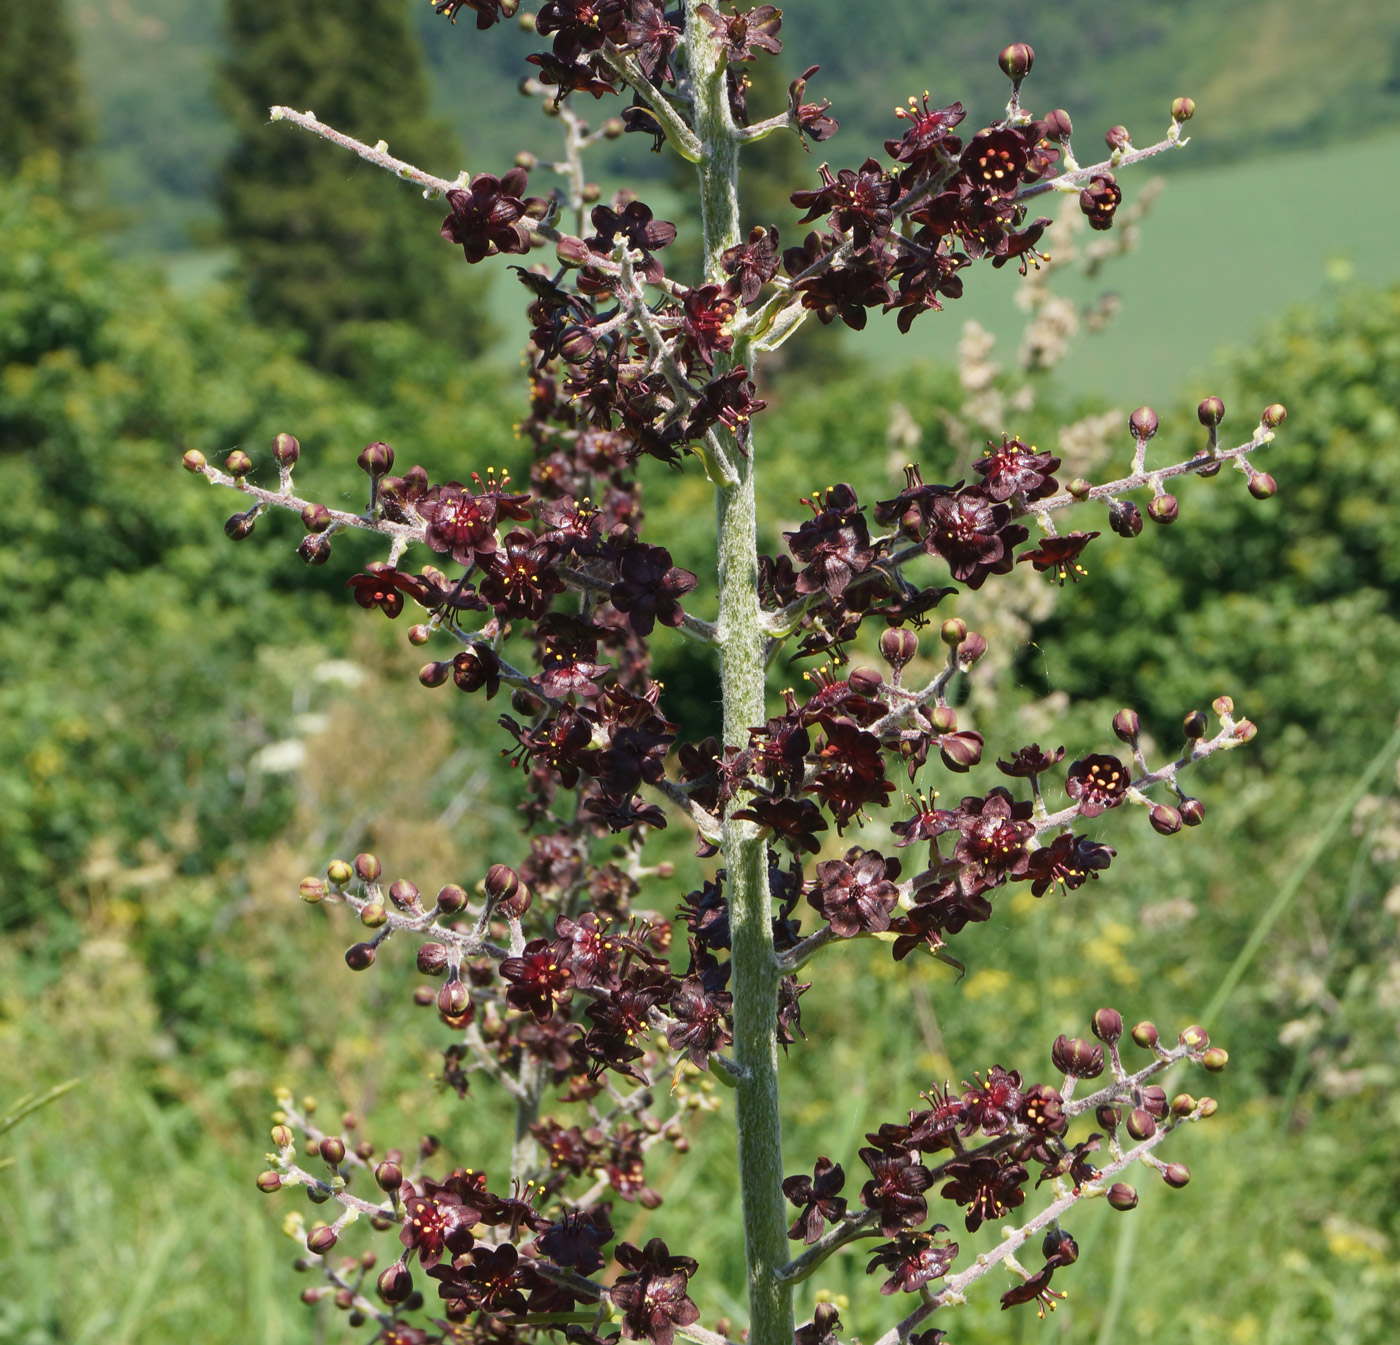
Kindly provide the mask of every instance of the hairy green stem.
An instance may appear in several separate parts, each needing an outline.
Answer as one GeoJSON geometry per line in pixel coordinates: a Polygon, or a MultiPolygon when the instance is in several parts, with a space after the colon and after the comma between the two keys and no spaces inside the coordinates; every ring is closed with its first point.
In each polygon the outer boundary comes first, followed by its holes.
{"type": "MultiPolygon", "coordinates": [[[[778,1275],[788,1260],[777,1068],[776,1014],[780,973],[773,947],[766,847],[755,826],[726,818],[723,839],[732,940],[734,1061],[740,1071],[735,1090],[737,1148],[746,1253],[751,1345],[790,1345],[794,1335],[790,1288],[778,1275]]],[[[724,436],[736,480],[717,488],[719,610],[716,633],[721,662],[724,743],[745,746],[750,727],[764,723],[765,641],[757,592],[757,547],[753,444],[742,453],[729,435],[724,436]]],[[[739,242],[738,187],[739,136],[729,111],[722,54],[707,22],[696,14],[697,0],[686,0],[685,59],[703,153],[698,162],[706,281],[722,282],[721,253],[739,242]]],[[[717,363],[717,374],[733,363],[734,354],[717,363]]]]}

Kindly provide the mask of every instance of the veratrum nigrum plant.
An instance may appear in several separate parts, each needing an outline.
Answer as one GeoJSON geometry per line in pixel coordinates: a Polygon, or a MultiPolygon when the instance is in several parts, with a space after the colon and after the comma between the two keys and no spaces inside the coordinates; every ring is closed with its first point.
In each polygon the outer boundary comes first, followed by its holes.
{"type": "MultiPolygon", "coordinates": [[[[1001,1304],[1052,1307],[1075,1260],[1074,1207],[1100,1196],[1121,1211],[1138,1202],[1128,1178],[1147,1169],[1179,1188],[1190,1172],[1158,1152],[1177,1129],[1212,1115],[1217,1103],[1153,1083],[1176,1061],[1222,1070],[1227,1055],[1193,1025],[1171,1043],[1107,1007],[1092,1014],[1092,1039],[1057,1039],[1047,1079],[998,1064],[962,1083],[944,1082],[872,1126],[858,1153],[782,1155],[779,1049],[801,1049],[801,999],[826,947],[878,936],[897,962],[929,954],[959,966],[946,945],[1024,883],[1036,897],[1078,888],[1109,868],[1116,852],[1078,829],[1107,810],[1140,807],[1160,834],[1202,823],[1204,809],[1182,789],[1185,768],[1254,736],[1227,696],[1186,717],[1186,748],[1176,760],[1149,762],[1131,709],[1115,716],[1104,750],[1070,762],[1037,744],[1000,744],[1003,784],[943,808],[932,790],[901,806],[896,778],[968,771],[984,754],[983,734],[960,728],[948,692],[988,648],[985,638],[936,609],[1027,564],[1063,585],[1104,529],[1132,539],[1145,520],[1174,521],[1173,477],[1237,468],[1260,498],[1275,486],[1252,462],[1286,414],[1272,404],[1238,446],[1222,443],[1220,399],[1200,403],[1207,441],[1190,460],[1148,467],[1158,417],[1147,407],[1132,414],[1133,470],[1116,481],[1058,480],[1059,459],[1007,434],[957,483],[926,482],[913,464],[886,499],[863,503],[846,483],[817,493],[777,556],[758,553],[754,497],[762,455],[758,363],[812,318],[862,329],[871,310],[897,313],[900,329],[956,298],[976,265],[1038,267],[1048,218],[1033,213],[1037,198],[1072,194],[1094,230],[1113,227],[1122,168],[1179,146],[1193,103],[1177,99],[1164,140],[1139,149],[1115,126],[1105,160],[1081,167],[1064,110],[1035,116],[1020,101],[1034,52],[1018,42],[999,54],[1012,94],[1003,116],[974,132],[962,105],[910,99],[882,149],[791,193],[808,232],[784,246],[776,226],[739,218],[737,179],[744,147],[776,133],[825,143],[838,125],[806,69],[774,116],[750,117],[747,68],[781,49],[782,13],[769,3],[735,13],[695,0],[547,0],[532,21],[548,48],[527,58],[564,138],[557,190],[531,195],[529,154],[498,174],[444,181],[287,107],[272,111],[447,202],[440,235],[472,264],[553,251],[520,275],[531,325],[528,483],[463,462],[457,480],[434,480],[378,442],[358,454],[370,484],[363,512],[333,508],[298,493],[296,438],[275,439],[276,485],[257,485],[243,450],[217,468],[192,451],[183,465],[247,500],[224,530],[240,541],[272,507],[301,514],[305,562],[327,564],[338,532],[364,529],[384,539],[386,556],[347,580],[354,601],[391,619],[418,608],[409,641],[433,649],[420,681],[510,702],[499,729],[524,782],[525,858],[485,865],[430,897],[365,853],[301,884],[305,900],[347,905],[368,933],[345,958],[363,972],[394,944],[412,943],[447,1037],[443,1078],[465,1096],[469,1075],[503,1088],[517,1110],[511,1171],[487,1175],[428,1141],[384,1153],[319,1129],[306,1109],[281,1096],[263,1191],[302,1186],[330,1219],[289,1224],[328,1295],[382,1345],[538,1339],[727,1342],[700,1322],[685,1248],[617,1240],[610,1212],[616,1202],[661,1203],[647,1176],[648,1152],[667,1144],[684,1153],[704,1074],[733,1092],[750,1319],[725,1330],[756,1345],[830,1345],[842,1337],[832,1302],[795,1330],[792,1289],[840,1254],[860,1256],[892,1309],[879,1345],[937,1345],[945,1310],[993,1272],[1012,1277],[1001,1304]],[[633,194],[590,207],[581,162],[591,145],[633,132],[696,166],[704,280],[691,287],[667,276],[665,256],[678,231],[633,194]],[[646,534],[635,466],[642,455],[705,472],[717,495],[715,615],[695,611],[698,579],[646,534]],[[647,646],[658,622],[719,654],[723,739],[679,742],[647,646]],[[691,826],[712,876],[678,901],[644,856],[648,836],[667,826],[691,826]],[[779,654],[826,661],[801,696],[765,703],[765,668],[779,654]],[[961,1255],[951,1225],[1000,1224],[1004,1238],[982,1256],[961,1255]],[[891,808],[892,855],[860,844],[863,823],[891,808]],[[886,668],[850,667],[847,649],[871,626],[886,668]],[[376,1255],[344,1252],[347,1226],[361,1219],[381,1236],[376,1255]],[[622,95],[629,104],[592,130],[576,109],[622,95]],[[922,686],[904,682],[910,663],[940,648],[941,670],[922,686]]],[[[489,34],[518,0],[435,0],[438,12],[489,34]]]]}

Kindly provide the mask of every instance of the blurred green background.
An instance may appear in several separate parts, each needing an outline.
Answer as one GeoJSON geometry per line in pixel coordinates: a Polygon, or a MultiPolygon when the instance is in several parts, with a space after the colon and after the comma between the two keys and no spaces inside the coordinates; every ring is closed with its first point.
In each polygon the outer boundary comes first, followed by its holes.
{"type": "MultiPolygon", "coordinates": [[[[0,1047],[0,1107],[78,1075],[81,1085],[0,1137],[0,1343],[338,1341],[351,1335],[333,1312],[304,1308],[279,1223],[291,1200],[255,1191],[273,1087],[284,1084],[356,1113],[380,1148],[436,1132],[462,1161],[501,1170],[500,1113],[483,1093],[462,1104],[433,1083],[445,1031],[409,1002],[415,978],[401,951],[361,978],[343,968],[348,921],[295,900],[299,877],[365,847],[426,890],[523,856],[490,706],[418,687],[402,627],[356,609],[339,587],[376,549],[344,540],[324,570],[300,566],[293,519],[267,519],[237,548],[219,530],[231,505],[176,469],[181,452],[246,449],[264,470],[278,430],[302,440],[301,482],[329,501],[360,499],[354,452],[376,438],[442,477],[521,461],[518,290],[466,270],[436,235],[440,210],[263,113],[275,96],[442,170],[502,171],[518,147],[550,152],[556,127],[513,91],[528,35],[436,20],[428,3],[375,0],[311,10],[266,0],[21,0],[0,10],[0,1047]]],[[[980,1293],[949,1322],[957,1343],[1049,1334],[1102,1343],[1128,1331],[1193,1342],[1393,1340],[1400,1227],[1400,818],[1395,765],[1400,679],[1400,259],[1386,240],[1400,193],[1400,19],[1390,3],[975,4],[885,0],[874,23],[836,0],[791,5],[774,90],[814,63],[844,133],[812,155],[771,143],[746,192],[753,218],[801,238],[784,190],[812,183],[820,158],[856,163],[897,131],[892,104],[925,88],[987,122],[1006,95],[994,53],[1013,38],[1037,47],[1027,102],[1070,109],[1082,162],[1114,121],[1156,140],[1176,94],[1196,97],[1191,146],[1125,178],[1128,251],[1085,275],[1086,237],[1057,223],[1039,313],[1077,330],[1053,368],[1026,367],[1018,276],[974,271],[965,298],[899,341],[892,324],[807,339],[773,373],[759,430],[767,545],[801,516],[797,495],[841,478],[879,499],[914,457],[930,479],[957,479],[990,434],[1017,432],[1101,477],[1127,467],[1126,413],[1150,401],[1163,417],[1154,462],[1197,448],[1196,400],[1218,392],[1241,439],[1272,400],[1290,416],[1261,463],[1279,482],[1274,500],[1252,501],[1236,474],[1183,486],[1179,524],[1095,547],[1087,580],[1061,593],[1028,572],[955,601],[994,646],[959,712],[1001,756],[1025,741],[1109,751],[1112,712],[1134,704],[1163,755],[1176,749],[1181,716],[1226,691],[1261,730],[1251,747],[1195,773],[1207,825],[1163,840],[1135,816],[1099,819],[1120,856],[1101,881],[1059,898],[1016,896],[954,943],[969,975],[853,945],[832,952],[804,1006],[809,1042],[792,1050],[789,1171],[807,1170],[819,1151],[852,1165],[862,1133],[916,1105],[918,1090],[996,1062],[1042,1078],[1050,1041],[1107,1002],[1171,1031],[1199,1018],[1231,1052],[1216,1119],[1173,1142],[1195,1176],[1181,1193],[1145,1183],[1138,1211],[1081,1210],[1070,1297],[1044,1326],[980,1293]]],[[[652,1159],[663,1207],[615,1213],[625,1237],[661,1236],[700,1260],[702,1308],[741,1316],[727,1119],[707,1117],[687,1162],[652,1159]]],[[[709,495],[701,479],[644,467],[649,529],[705,580],[709,495]]],[[[625,136],[593,168],[605,190],[627,180],[684,225],[683,178],[625,136]]],[[[704,661],[661,630],[656,658],[687,736],[715,724],[704,661]]],[[[855,1254],[826,1276],[849,1330],[871,1340],[891,1319],[855,1254]]],[[[676,827],[657,842],[679,871],[654,904],[677,900],[702,873],[676,827]]],[[[995,782],[991,772],[964,782],[932,766],[919,783],[952,799],[995,782]]]]}

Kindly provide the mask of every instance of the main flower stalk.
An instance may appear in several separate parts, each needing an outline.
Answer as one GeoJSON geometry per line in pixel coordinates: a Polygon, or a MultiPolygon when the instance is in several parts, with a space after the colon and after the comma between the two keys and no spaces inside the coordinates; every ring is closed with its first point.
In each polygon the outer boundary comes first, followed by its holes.
{"type": "MultiPolygon", "coordinates": [[[[773,947],[771,907],[765,845],[753,823],[725,819],[722,844],[727,872],[731,938],[734,1051],[740,1074],[735,1091],[737,1150],[744,1228],[752,1345],[791,1345],[794,1329],[790,1290],[777,1274],[788,1259],[779,1101],[776,1020],[780,974],[773,947]]],[[[746,746],[749,727],[764,723],[764,642],[758,598],[754,446],[750,439],[744,450],[726,433],[733,480],[717,487],[718,624],[725,744],[746,746]]],[[[723,282],[722,252],[740,242],[738,203],[739,138],[729,110],[723,55],[707,21],[696,13],[697,0],[686,0],[686,63],[694,97],[695,129],[705,149],[698,163],[706,282],[723,282]]],[[[717,362],[716,374],[736,358],[732,351],[717,362]]]]}

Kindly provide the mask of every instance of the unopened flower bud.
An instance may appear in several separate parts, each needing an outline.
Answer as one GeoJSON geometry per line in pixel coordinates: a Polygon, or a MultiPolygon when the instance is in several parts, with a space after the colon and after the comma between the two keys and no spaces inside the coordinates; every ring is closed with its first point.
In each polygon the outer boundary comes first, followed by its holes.
{"type": "Polygon", "coordinates": [[[195,449],[190,449],[183,454],[182,465],[188,472],[198,473],[204,470],[207,465],[207,460],[203,453],[195,449]]]}
{"type": "Polygon", "coordinates": [[[511,897],[517,892],[520,882],[518,874],[509,866],[497,863],[491,866],[484,881],[485,892],[494,900],[498,900],[511,897]]]}
{"type": "Polygon", "coordinates": [[[225,460],[225,469],[235,477],[240,478],[251,472],[253,464],[248,454],[242,450],[236,449],[229,453],[225,460]]]}
{"type": "MultiPolygon", "coordinates": [[[[518,13],[517,24],[521,31],[531,33],[536,32],[536,15],[529,10],[518,13]]],[[[515,13],[520,0],[504,0],[502,7],[507,17],[515,13]]]]}
{"type": "Polygon", "coordinates": [[[267,1194],[273,1193],[280,1189],[282,1182],[280,1175],[274,1171],[269,1170],[260,1173],[256,1180],[256,1184],[259,1190],[267,1194]]]}
{"type": "Polygon", "coordinates": [[[1194,1024],[1182,1030],[1179,1035],[1179,1044],[1193,1051],[1200,1051],[1209,1045],[1209,1036],[1205,1029],[1199,1025],[1194,1024]]]}
{"type": "Polygon", "coordinates": [[[348,967],[353,970],[360,971],[367,969],[374,963],[376,956],[376,949],[371,943],[355,943],[346,951],[345,960],[348,967]]]}
{"type": "Polygon", "coordinates": [[[448,950],[445,945],[435,942],[421,944],[416,955],[416,964],[419,971],[426,975],[441,975],[446,969],[448,958],[448,950]]]}
{"type": "Polygon", "coordinates": [[[369,901],[361,908],[359,917],[362,924],[369,928],[378,928],[387,923],[388,915],[385,907],[382,901],[369,901]]]}
{"type": "Polygon", "coordinates": [[[387,1159],[376,1166],[374,1170],[374,1179],[379,1188],[386,1192],[392,1192],[401,1188],[404,1178],[402,1169],[398,1162],[387,1159]]]}
{"type": "Polygon", "coordinates": [[[1122,742],[1132,745],[1138,738],[1141,731],[1140,719],[1137,713],[1130,708],[1124,708],[1115,714],[1112,721],[1112,727],[1115,734],[1122,742]]]}
{"type": "Polygon", "coordinates": [[[556,245],[556,259],[564,266],[574,268],[585,266],[592,260],[593,254],[583,239],[570,235],[564,235],[556,245]]]}
{"type": "Polygon", "coordinates": [[[1126,539],[1137,537],[1141,533],[1143,526],[1142,515],[1137,505],[1130,501],[1115,500],[1109,506],[1109,524],[1112,531],[1126,539]]]}
{"type": "Polygon", "coordinates": [[[323,1255],[331,1250],[337,1244],[338,1236],[334,1229],[328,1226],[322,1226],[312,1230],[307,1239],[308,1250],[319,1255],[323,1255]]]}
{"type": "Polygon", "coordinates": [[[966,637],[968,632],[966,624],[962,619],[954,617],[944,621],[940,630],[940,637],[944,643],[954,648],[958,647],[966,637]]]}
{"type": "Polygon", "coordinates": [[[1157,1085],[1146,1085],[1140,1091],[1141,1106],[1154,1118],[1160,1120],[1165,1118],[1168,1113],[1168,1100],[1165,1090],[1157,1085]]]}
{"type": "Polygon", "coordinates": [[[295,1136],[289,1127],[284,1124],[279,1124],[272,1127],[270,1134],[272,1143],[279,1149],[285,1149],[293,1145],[295,1141],[295,1136]]]}
{"type": "Polygon", "coordinates": [[[918,639],[913,631],[903,627],[892,627],[885,630],[881,636],[879,645],[881,654],[897,673],[915,657],[918,647],[918,639]]]}
{"type": "Polygon", "coordinates": [[[372,1143],[366,1140],[362,1140],[355,1147],[354,1151],[357,1157],[363,1162],[368,1162],[374,1153],[374,1147],[372,1143]]]}
{"type": "Polygon", "coordinates": [[[419,908],[420,894],[416,885],[406,880],[396,880],[389,888],[389,898],[397,910],[411,911],[419,908]]]}
{"type": "Polygon", "coordinates": [[[1194,100],[1188,97],[1179,97],[1174,99],[1171,108],[1171,116],[1175,122],[1180,123],[1190,120],[1194,116],[1195,106],[1194,100]]]}
{"type": "Polygon", "coordinates": [[[1157,1131],[1157,1124],[1151,1113],[1144,1108],[1135,1108],[1128,1115],[1125,1122],[1127,1132],[1134,1140],[1143,1141],[1153,1138],[1157,1131]]]}
{"type": "Polygon", "coordinates": [[[1277,493],[1277,485],[1275,480],[1269,473],[1257,472],[1250,477],[1248,484],[1248,490],[1254,498],[1262,500],[1271,498],[1277,493]]]}
{"type": "Polygon", "coordinates": [[[357,459],[358,465],[375,481],[388,474],[392,469],[395,455],[392,447],[386,443],[376,441],[366,446],[359,454],[357,459]]]}
{"type": "Polygon", "coordinates": [[[1082,501],[1088,498],[1093,488],[1091,482],[1081,477],[1076,477],[1070,481],[1066,488],[1071,497],[1078,501],[1082,501]]]}
{"type": "Polygon", "coordinates": [[[440,1013],[447,1018],[457,1018],[466,1014],[471,1006],[470,994],[466,985],[459,980],[452,980],[445,983],[438,992],[436,1002],[440,1013]]]}
{"type": "Polygon", "coordinates": [[[1222,422],[1225,409],[1222,399],[1217,396],[1211,396],[1202,400],[1198,406],[1197,411],[1198,419],[1203,426],[1210,427],[1216,427],[1222,422]]]}
{"type": "Polygon", "coordinates": [[[1217,716],[1222,717],[1233,714],[1234,704],[1232,697],[1225,694],[1212,700],[1212,710],[1217,716]]]}
{"type": "Polygon", "coordinates": [[[1172,1116],[1183,1118],[1190,1115],[1196,1107],[1196,1100],[1191,1094],[1181,1093],[1172,1098],[1169,1109],[1172,1116]]]}
{"type": "Polygon", "coordinates": [[[1095,1012],[1091,1021],[1091,1028],[1095,1036],[1106,1044],[1112,1045],[1121,1038],[1124,1026],[1122,1016],[1116,1009],[1105,1007],[1095,1012]]]}
{"type": "Polygon", "coordinates": [[[523,169],[528,172],[533,170],[537,164],[537,158],[533,153],[527,150],[521,150],[515,154],[513,162],[514,166],[523,169]]]}
{"type": "Polygon", "coordinates": [[[567,328],[560,337],[559,352],[567,363],[577,365],[585,363],[596,345],[596,339],[593,333],[588,327],[576,324],[567,328]]]}
{"type": "Polygon", "coordinates": [[[321,533],[331,526],[333,519],[330,511],[324,504],[314,503],[304,507],[300,515],[303,525],[309,533],[321,533]]]}
{"type": "Polygon", "coordinates": [[[1138,1195],[1134,1188],[1127,1183],[1117,1182],[1110,1187],[1107,1193],[1107,1199],[1110,1206],[1117,1211],[1125,1212],[1134,1209],[1138,1203],[1138,1195]]]}
{"type": "Polygon", "coordinates": [[[1203,1118],[1208,1118],[1214,1115],[1218,1109],[1218,1103],[1214,1098],[1208,1097],[1204,1097],[1198,1100],[1197,1107],[1199,1116],[1203,1118]]]}
{"type": "Polygon", "coordinates": [[[326,892],[324,885],[321,880],[315,877],[307,877],[302,880],[299,886],[299,893],[302,899],[313,904],[319,902],[324,899],[326,892]]]}
{"type": "Polygon", "coordinates": [[[298,440],[290,434],[284,432],[276,435],[273,442],[273,457],[280,466],[289,467],[295,465],[299,458],[300,448],[298,440]]]}
{"type": "Polygon", "coordinates": [[[243,513],[234,514],[224,523],[224,531],[231,540],[238,541],[244,540],[253,532],[258,512],[255,508],[243,513]]]}
{"type": "Polygon", "coordinates": [[[447,662],[430,662],[421,668],[418,675],[420,683],[426,687],[432,688],[439,687],[445,684],[451,675],[454,665],[448,660],[447,662]]]}
{"type": "Polygon", "coordinates": [[[876,668],[862,667],[851,671],[847,678],[848,684],[853,692],[868,698],[874,696],[883,684],[883,676],[876,668]]]}
{"type": "Polygon", "coordinates": [[[581,195],[582,200],[584,204],[596,204],[601,198],[601,188],[597,183],[589,182],[584,185],[581,195]]]}
{"type": "Polygon", "coordinates": [[[1167,1185],[1175,1189],[1181,1189],[1190,1182],[1190,1170],[1186,1165],[1179,1163],[1171,1163],[1166,1166],[1162,1173],[1163,1178],[1167,1185]]]}
{"type": "Polygon", "coordinates": [[[625,126],[621,118],[611,117],[605,120],[600,129],[605,139],[612,140],[618,139],[625,132],[625,126]]]}
{"type": "Polygon", "coordinates": [[[1047,114],[1044,123],[1046,137],[1055,141],[1062,142],[1070,138],[1072,134],[1072,123],[1069,115],[1064,109],[1056,109],[1047,114]]]}
{"type": "Polygon", "coordinates": [[[401,1303],[408,1298],[413,1289],[412,1277],[407,1268],[400,1262],[396,1262],[381,1273],[377,1281],[377,1291],[381,1299],[387,1303],[394,1304],[401,1303]]]}
{"type": "Polygon", "coordinates": [[[1181,830],[1182,824],[1181,814],[1173,806],[1160,804],[1154,806],[1150,811],[1149,816],[1150,824],[1157,833],[1165,836],[1175,834],[1181,830]]]}
{"type": "Polygon", "coordinates": [[[1221,469],[1221,463],[1216,459],[1209,449],[1201,449],[1193,454],[1193,460],[1203,464],[1196,469],[1196,474],[1204,480],[1218,475],[1221,469]]]}
{"type": "Polygon", "coordinates": [[[332,548],[331,536],[326,533],[310,533],[300,540],[297,547],[297,555],[305,563],[311,565],[323,565],[330,559],[332,548]]]}
{"type": "Polygon", "coordinates": [[[436,1001],[436,990],[431,986],[418,986],[413,993],[413,1001],[416,1006],[424,1008],[434,1005],[436,1001]]]}
{"type": "Polygon", "coordinates": [[[1179,503],[1175,496],[1165,493],[1153,498],[1148,505],[1148,513],[1154,522],[1161,524],[1170,524],[1176,521],[1179,513],[1179,503]]]}
{"type": "Polygon", "coordinates": [[[1134,1026],[1131,1031],[1132,1040],[1140,1047],[1153,1050],[1159,1043],[1159,1031],[1151,1021],[1143,1021],[1134,1026]]]}
{"type": "Polygon", "coordinates": [[[543,703],[536,697],[524,688],[516,688],[511,695],[511,707],[519,714],[532,717],[540,712],[543,703]]]}
{"type": "Polygon", "coordinates": [[[957,718],[955,710],[947,706],[934,706],[930,716],[933,727],[940,733],[948,733],[957,731],[957,718]]]}
{"type": "Polygon", "coordinates": [[[420,647],[426,644],[431,637],[432,631],[430,625],[419,623],[408,628],[407,637],[410,644],[416,647],[420,647]]]}
{"type": "Polygon", "coordinates": [[[1109,128],[1105,135],[1105,142],[1110,150],[1126,150],[1131,148],[1131,138],[1127,128],[1121,125],[1116,125],[1109,128]]]}
{"type": "Polygon", "coordinates": [[[332,1166],[339,1166],[344,1160],[346,1152],[343,1140],[335,1136],[326,1136],[319,1141],[318,1151],[322,1160],[332,1166]]]}
{"type": "Polygon", "coordinates": [[[1205,818],[1205,809],[1203,804],[1199,799],[1189,798],[1181,802],[1179,810],[1184,824],[1193,827],[1201,825],[1205,818]]]}
{"type": "Polygon", "coordinates": [[[1286,408],[1282,404],[1274,403],[1266,407],[1261,416],[1261,422],[1266,428],[1273,429],[1282,424],[1287,414],[1286,408]]]}
{"type": "Polygon", "coordinates": [[[965,671],[970,667],[986,653],[988,647],[986,639],[980,634],[976,632],[969,632],[967,636],[958,647],[957,656],[959,667],[965,671]]]}
{"type": "Polygon", "coordinates": [[[1146,405],[1135,410],[1129,418],[1129,425],[1130,431],[1135,439],[1146,441],[1154,437],[1159,427],[1159,419],[1154,409],[1146,405]]]}
{"type": "Polygon", "coordinates": [[[374,855],[367,853],[362,853],[357,855],[353,862],[353,866],[356,876],[365,882],[373,882],[378,880],[382,873],[382,866],[379,860],[374,855]]]}
{"type": "Polygon", "coordinates": [[[999,53],[998,64],[1008,78],[1019,84],[1030,73],[1034,60],[1034,51],[1028,44],[1019,42],[1008,45],[999,53]]]}
{"type": "Polygon", "coordinates": [[[330,862],[327,867],[327,875],[332,884],[338,887],[343,887],[351,881],[354,875],[351,865],[345,861],[336,859],[330,862]]]}
{"type": "Polygon", "coordinates": [[[1096,1123],[1106,1130],[1111,1131],[1115,1130],[1122,1120],[1121,1108],[1110,1105],[1102,1105],[1095,1109],[1096,1123]]]}
{"type": "Polygon", "coordinates": [[[1062,1033],[1052,1045],[1052,1063],[1061,1073],[1076,1078],[1094,1078],[1103,1072],[1103,1048],[1083,1039],[1068,1037],[1062,1033]]]}
{"type": "Polygon", "coordinates": [[[456,884],[447,884],[440,889],[436,898],[436,908],[438,912],[445,914],[455,914],[464,909],[467,903],[467,893],[462,887],[456,884]]]}
{"type": "Polygon", "coordinates": [[[1208,728],[1207,716],[1201,710],[1193,710],[1184,717],[1183,724],[1183,732],[1187,739],[1194,741],[1204,737],[1208,728]]]}

